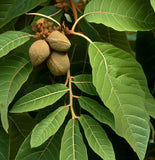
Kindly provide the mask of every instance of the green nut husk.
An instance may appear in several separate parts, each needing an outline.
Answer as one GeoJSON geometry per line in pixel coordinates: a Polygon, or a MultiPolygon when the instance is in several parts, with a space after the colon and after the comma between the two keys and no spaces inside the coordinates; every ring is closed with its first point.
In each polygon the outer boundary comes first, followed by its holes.
{"type": "Polygon", "coordinates": [[[67,37],[62,33],[58,31],[53,31],[47,38],[47,40],[51,48],[56,51],[61,52],[67,52],[69,49],[71,45],[71,44],[67,37]]]}
{"type": "Polygon", "coordinates": [[[60,52],[53,51],[49,58],[48,58],[46,63],[48,68],[49,68],[50,72],[55,76],[59,76],[64,75],[66,74],[70,67],[70,63],[69,58],[66,52],[64,55],[64,53],[60,53],[60,52]]]}
{"type": "Polygon", "coordinates": [[[31,46],[29,50],[29,54],[30,58],[31,61],[33,66],[37,66],[44,62],[50,54],[50,48],[46,41],[44,40],[38,40],[34,42],[31,46]]]}

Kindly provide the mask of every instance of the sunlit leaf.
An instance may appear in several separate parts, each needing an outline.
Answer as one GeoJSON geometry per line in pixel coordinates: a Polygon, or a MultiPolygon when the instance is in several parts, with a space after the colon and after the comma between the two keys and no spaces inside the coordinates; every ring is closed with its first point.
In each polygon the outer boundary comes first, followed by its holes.
{"type": "Polygon", "coordinates": [[[87,74],[83,74],[81,75],[75,76],[73,79],[73,83],[82,91],[88,94],[93,95],[97,95],[97,93],[95,88],[92,82],[92,76],[87,74]]]}
{"type": "Polygon", "coordinates": [[[106,1],[100,0],[91,0],[88,4],[85,9],[85,13],[92,13],[90,12],[94,13],[89,15],[86,18],[89,22],[100,23],[113,28],[120,31],[129,31],[146,30],[150,30],[154,28],[155,28],[155,14],[152,7],[151,6],[149,1],[143,0],[115,0],[111,1],[107,0],[106,1]]]}
{"type": "Polygon", "coordinates": [[[64,121],[66,116],[68,112],[68,108],[64,107],[59,107],[59,108],[50,114],[40,122],[36,125],[32,132],[31,139],[31,146],[32,148],[40,146],[41,144],[45,142],[48,138],[56,133],[64,121]]]}
{"type": "MultiPolygon", "coordinates": [[[[114,116],[115,120],[115,129],[118,134],[126,139],[133,149],[138,155],[141,160],[143,160],[145,155],[148,141],[150,132],[149,125],[148,123],[149,119],[148,115],[145,109],[145,93],[141,86],[140,82],[141,80],[146,81],[146,79],[141,67],[137,61],[128,53],[113,46],[109,44],[105,44],[96,42],[89,45],[89,50],[90,62],[92,67],[93,73],[93,82],[100,97],[106,106],[110,109],[114,116]]],[[[147,83],[145,82],[143,87],[147,88],[147,83]]]]}
{"type": "Polygon", "coordinates": [[[23,113],[25,114],[13,114],[9,116],[9,137],[10,143],[8,144],[10,144],[9,148],[10,152],[9,158],[12,160],[16,158],[15,157],[17,153],[20,146],[25,139],[31,131],[35,124],[34,119],[27,113],[23,113]]]}
{"type": "Polygon", "coordinates": [[[14,0],[16,1],[10,0],[1,0],[0,3],[0,27],[4,26],[7,23],[14,18],[27,12],[31,10],[37,6],[39,4],[48,0],[32,0],[34,1],[30,0],[14,0]]]}
{"type": "Polygon", "coordinates": [[[78,121],[74,119],[71,119],[68,123],[65,129],[64,134],[62,138],[60,154],[60,160],[88,160],[86,148],[82,138],[82,136],[80,132],[78,121]]]}
{"type": "Polygon", "coordinates": [[[151,2],[151,4],[155,12],[155,0],[150,0],[151,2]]]}
{"type": "Polygon", "coordinates": [[[0,160],[8,160],[9,156],[9,136],[8,135],[4,130],[0,124],[0,160]]]}
{"type": "Polygon", "coordinates": [[[6,32],[2,34],[0,34],[0,57],[1,57],[5,55],[15,48],[23,44],[29,40],[30,38],[28,33],[26,33],[18,31],[10,31],[6,32]]]}
{"type": "Polygon", "coordinates": [[[63,133],[63,129],[61,128],[58,132],[43,144],[39,147],[33,148],[31,148],[30,143],[30,135],[27,137],[21,146],[19,150],[15,159],[16,160],[49,160],[47,159],[55,160],[59,160],[60,150],[61,142],[61,138],[63,133]]]}
{"type": "Polygon", "coordinates": [[[45,107],[54,103],[64,95],[69,89],[63,84],[56,84],[54,85],[48,85],[40,88],[29,93],[21,98],[15,103],[13,107],[10,111],[12,113],[19,113],[31,111],[40,109],[45,107]]]}
{"type": "Polygon", "coordinates": [[[86,110],[91,114],[99,121],[102,123],[104,123],[110,126],[113,130],[115,129],[114,124],[115,124],[114,119],[114,117],[112,113],[107,109],[103,106],[101,105],[96,101],[92,99],[87,97],[81,96],[78,100],[81,107],[86,110]]]}
{"type": "Polygon", "coordinates": [[[12,55],[9,57],[7,57],[1,60],[0,67],[0,94],[1,118],[4,129],[7,131],[8,127],[8,121],[7,117],[8,107],[11,102],[15,96],[16,94],[23,84],[28,78],[28,77],[32,70],[32,66],[29,60],[25,59],[23,55],[20,56],[12,55]]]}
{"type": "Polygon", "coordinates": [[[85,135],[90,146],[94,151],[95,152],[101,157],[105,160],[115,160],[115,156],[113,148],[111,143],[106,133],[100,125],[93,119],[90,116],[86,115],[81,115],[79,119],[80,122],[84,130],[85,134],[85,135]]]}

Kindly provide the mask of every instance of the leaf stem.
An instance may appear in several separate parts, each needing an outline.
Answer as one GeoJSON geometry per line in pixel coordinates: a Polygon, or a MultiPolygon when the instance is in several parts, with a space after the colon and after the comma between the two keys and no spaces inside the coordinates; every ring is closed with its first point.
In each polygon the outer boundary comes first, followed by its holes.
{"type": "Polygon", "coordinates": [[[79,99],[80,97],[81,96],[77,96],[73,95],[73,98],[79,99]]]}
{"type": "Polygon", "coordinates": [[[76,117],[73,107],[73,99],[72,86],[72,78],[74,78],[70,76],[70,71],[69,69],[68,74],[69,85],[70,99],[70,105],[69,105],[71,109],[72,119],[77,119],[78,117],[77,115],[76,117]]]}
{"type": "Polygon", "coordinates": [[[73,25],[71,30],[74,31],[77,24],[81,19],[88,15],[96,13],[103,13],[101,12],[89,12],[91,13],[87,13],[81,16],[77,19],[73,25]]]}
{"type": "Polygon", "coordinates": [[[49,19],[56,23],[58,26],[61,26],[60,23],[53,18],[49,16],[43,15],[45,14],[35,13],[26,13],[26,15],[34,15],[44,17],[49,19]]]}
{"type": "Polygon", "coordinates": [[[96,11],[98,12],[92,12],[86,13],[81,16],[77,19],[73,25],[71,30],[74,31],[76,26],[82,18],[83,18],[91,14],[102,13],[106,13],[104,12],[96,11]]]}
{"type": "Polygon", "coordinates": [[[71,4],[74,17],[75,23],[77,20],[77,13],[75,5],[73,1],[74,0],[70,0],[70,4],[71,4]]]}
{"type": "Polygon", "coordinates": [[[70,31],[71,34],[80,36],[86,39],[89,43],[94,43],[90,40],[92,39],[90,39],[86,36],[85,35],[78,32],[73,32],[75,31],[71,30],[70,31]]]}
{"type": "Polygon", "coordinates": [[[150,121],[150,126],[152,134],[151,136],[150,143],[154,143],[155,133],[154,128],[151,122],[150,121]]]}

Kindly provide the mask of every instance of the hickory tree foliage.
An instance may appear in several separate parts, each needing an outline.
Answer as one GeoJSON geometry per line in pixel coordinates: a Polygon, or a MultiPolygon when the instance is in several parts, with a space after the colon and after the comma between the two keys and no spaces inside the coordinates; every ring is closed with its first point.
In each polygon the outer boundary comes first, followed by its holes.
{"type": "Polygon", "coordinates": [[[155,93],[155,56],[154,57],[155,45],[154,31],[155,25],[155,5],[154,0],[64,0],[18,0],[14,1],[10,0],[0,0],[0,97],[0,111],[1,115],[0,140],[0,159],[3,160],[66,160],[92,160],[96,159],[113,160],[141,160],[153,158],[152,147],[154,147],[154,132],[155,102],[153,96],[155,93]],[[67,74],[63,76],[53,76],[46,66],[41,69],[37,69],[33,68],[29,56],[29,48],[36,39],[34,37],[36,33],[31,28],[32,24],[42,17],[53,24],[51,29],[65,26],[69,29],[66,35],[71,42],[71,46],[68,53],[71,64],[67,74]]]}

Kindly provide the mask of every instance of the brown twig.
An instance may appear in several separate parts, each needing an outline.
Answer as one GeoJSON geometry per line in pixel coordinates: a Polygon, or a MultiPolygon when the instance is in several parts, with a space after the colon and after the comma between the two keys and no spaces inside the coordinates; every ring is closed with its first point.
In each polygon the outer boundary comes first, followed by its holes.
{"type": "Polygon", "coordinates": [[[70,2],[72,9],[75,22],[77,19],[77,12],[76,7],[73,1],[74,0],[70,0],[70,2]]]}
{"type": "Polygon", "coordinates": [[[69,69],[68,74],[69,87],[70,97],[70,104],[69,105],[71,110],[72,118],[72,119],[76,119],[80,117],[76,116],[74,111],[73,104],[73,99],[72,86],[72,78],[74,78],[70,76],[70,71],[69,69]]]}

